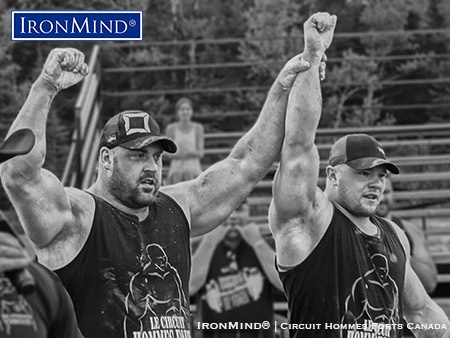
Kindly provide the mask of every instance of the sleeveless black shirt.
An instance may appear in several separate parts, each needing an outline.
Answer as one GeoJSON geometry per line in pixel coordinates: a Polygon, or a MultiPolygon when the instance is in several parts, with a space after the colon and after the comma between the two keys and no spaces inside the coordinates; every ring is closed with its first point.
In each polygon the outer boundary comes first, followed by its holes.
{"type": "Polygon", "coordinates": [[[293,269],[279,273],[287,296],[290,316],[290,337],[321,337],[345,338],[360,337],[383,338],[397,338],[402,336],[402,304],[406,257],[404,250],[395,230],[387,221],[374,215],[370,220],[379,228],[379,236],[369,236],[360,231],[354,223],[335,207],[332,220],[322,239],[307,258],[293,269]]]}
{"type": "Polygon", "coordinates": [[[136,216],[122,212],[105,201],[93,195],[95,202],[95,213],[92,228],[84,247],[74,260],[57,272],[72,298],[80,329],[86,338],[121,337],[127,338],[162,337],[191,337],[191,322],[189,308],[188,286],[191,262],[190,257],[189,224],[180,206],[166,194],[159,192],[155,202],[150,206],[149,216],[141,223],[136,216]]]}

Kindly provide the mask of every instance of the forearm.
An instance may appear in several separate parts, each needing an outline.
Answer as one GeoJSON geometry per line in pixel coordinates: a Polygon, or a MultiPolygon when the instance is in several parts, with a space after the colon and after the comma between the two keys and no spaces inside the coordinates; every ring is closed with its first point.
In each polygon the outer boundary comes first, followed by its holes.
{"type": "Polygon", "coordinates": [[[21,176],[33,175],[41,168],[44,162],[46,150],[45,136],[46,124],[50,106],[57,92],[51,89],[38,79],[32,86],[29,94],[22,108],[13,123],[8,133],[8,135],[17,130],[23,128],[28,128],[32,130],[36,137],[35,145],[31,151],[26,155],[13,159],[2,166],[2,178],[8,176],[14,175],[16,179],[21,176]]]}
{"type": "Polygon", "coordinates": [[[250,131],[240,139],[231,152],[230,157],[234,158],[240,161],[244,160],[248,169],[246,173],[254,175],[258,181],[266,172],[279,155],[284,134],[284,129],[285,117],[289,88],[284,87],[280,81],[276,81],[272,86],[258,119],[250,131]]]}
{"type": "Polygon", "coordinates": [[[322,100],[319,75],[319,64],[311,65],[311,69],[298,75],[292,88],[287,107],[287,111],[284,146],[295,147],[309,147],[314,145],[315,136],[318,126],[321,114],[322,100]]]}
{"type": "Polygon", "coordinates": [[[216,244],[209,241],[204,238],[201,241],[192,257],[192,262],[191,275],[189,283],[189,291],[190,295],[196,294],[205,283],[208,273],[210,264],[214,251],[216,247],[216,244]]]}
{"type": "Polygon", "coordinates": [[[261,238],[253,243],[252,246],[259,261],[267,277],[273,286],[277,288],[278,290],[283,291],[283,287],[277,272],[275,268],[275,252],[265,240],[261,236],[261,238]]]}

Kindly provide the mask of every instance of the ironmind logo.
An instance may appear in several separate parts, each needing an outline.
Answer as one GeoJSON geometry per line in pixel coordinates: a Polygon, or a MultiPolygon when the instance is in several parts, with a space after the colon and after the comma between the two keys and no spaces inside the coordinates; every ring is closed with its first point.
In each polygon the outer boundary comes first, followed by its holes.
{"type": "Polygon", "coordinates": [[[142,11],[11,11],[11,39],[15,41],[38,41],[61,40],[70,40],[75,41],[79,40],[108,41],[120,41],[143,40],[143,30],[142,11]]]}

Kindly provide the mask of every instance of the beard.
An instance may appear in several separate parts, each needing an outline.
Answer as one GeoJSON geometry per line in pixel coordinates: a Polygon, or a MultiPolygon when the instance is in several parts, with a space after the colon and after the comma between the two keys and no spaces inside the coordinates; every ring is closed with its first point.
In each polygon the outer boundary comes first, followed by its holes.
{"type": "Polygon", "coordinates": [[[158,190],[159,192],[160,185],[159,181],[152,174],[154,184],[153,188],[148,187],[142,188],[139,183],[142,180],[151,175],[142,175],[136,183],[132,185],[123,172],[115,166],[113,169],[112,175],[109,181],[108,189],[112,195],[118,199],[123,205],[133,209],[138,209],[146,207],[154,203],[158,190]]]}
{"type": "Polygon", "coordinates": [[[349,212],[353,215],[357,217],[370,217],[374,215],[375,215],[376,208],[377,207],[373,206],[366,205],[360,200],[353,202],[349,195],[347,196],[343,194],[344,195],[339,195],[338,203],[342,206],[349,212]]]}

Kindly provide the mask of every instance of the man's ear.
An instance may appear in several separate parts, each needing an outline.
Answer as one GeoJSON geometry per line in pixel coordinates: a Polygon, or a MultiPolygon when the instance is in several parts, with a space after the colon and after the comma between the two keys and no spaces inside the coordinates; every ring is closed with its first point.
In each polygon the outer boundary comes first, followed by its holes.
{"type": "Polygon", "coordinates": [[[326,175],[328,180],[330,181],[332,185],[336,186],[337,184],[337,179],[336,168],[332,166],[328,165],[325,170],[326,175]]]}
{"type": "Polygon", "coordinates": [[[112,149],[110,149],[106,147],[102,147],[100,150],[100,154],[99,159],[100,165],[107,170],[111,170],[112,169],[113,159],[112,149]]]}

